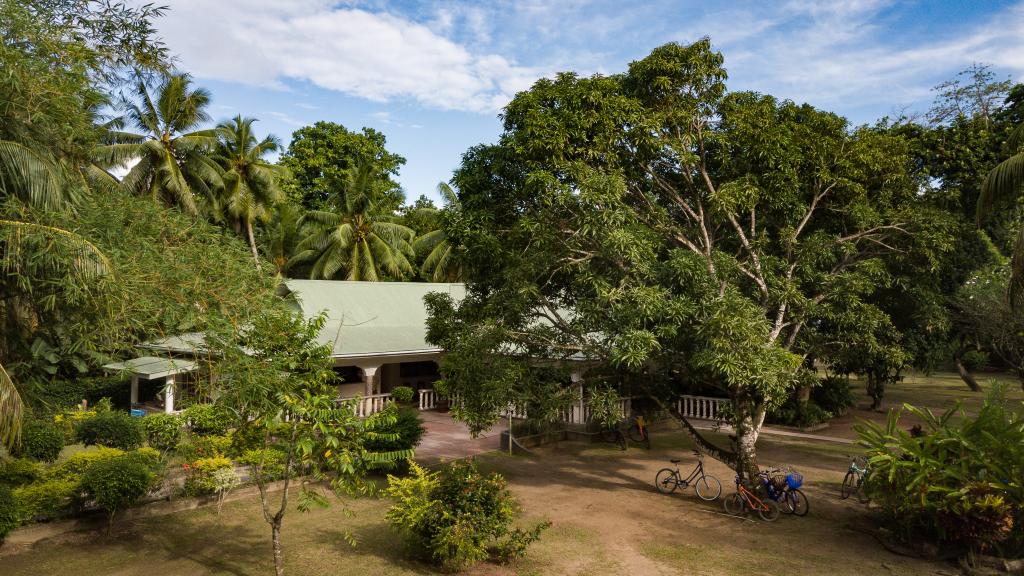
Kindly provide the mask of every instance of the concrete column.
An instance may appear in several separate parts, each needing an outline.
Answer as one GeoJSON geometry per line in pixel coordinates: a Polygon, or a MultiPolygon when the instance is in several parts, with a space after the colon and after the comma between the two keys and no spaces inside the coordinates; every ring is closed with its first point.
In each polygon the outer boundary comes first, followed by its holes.
{"type": "Polygon", "coordinates": [[[174,413],[174,405],[176,388],[174,376],[173,375],[166,378],[165,391],[165,413],[174,413]]]}
{"type": "Polygon", "coordinates": [[[381,366],[379,365],[374,365],[370,366],[362,366],[360,367],[363,372],[365,387],[365,395],[368,396],[375,394],[376,381],[376,377],[381,366]]]}
{"type": "Polygon", "coordinates": [[[133,374],[131,381],[130,396],[130,403],[133,405],[138,404],[139,400],[139,393],[138,376],[133,374]]]}

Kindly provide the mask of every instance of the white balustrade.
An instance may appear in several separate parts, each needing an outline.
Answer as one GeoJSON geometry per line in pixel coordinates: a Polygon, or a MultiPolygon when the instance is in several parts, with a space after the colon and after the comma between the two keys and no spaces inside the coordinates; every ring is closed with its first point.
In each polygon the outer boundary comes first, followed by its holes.
{"type": "Polygon", "coordinates": [[[419,389],[419,410],[430,410],[436,408],[436,401],[437,397],[435,391],[432,389],[419,389]]]}
{"type": "Polygon", "coordinates": [[[722,412],[721,408],[728,403],[728,399],[722,398],[684,395],[677,402],[677,410],[685,417],[689,418],[718,421],[722,412]]]}
{"type": "Polygon", "coordinates": [[[390,403],[394,401],[390,393],[386,394],[381,394],[350,398],[340,398],[336,401],[340,404],[350,404],[354,412],[357,417],[364,418],[373,414],[381,411],[390,403]]]}

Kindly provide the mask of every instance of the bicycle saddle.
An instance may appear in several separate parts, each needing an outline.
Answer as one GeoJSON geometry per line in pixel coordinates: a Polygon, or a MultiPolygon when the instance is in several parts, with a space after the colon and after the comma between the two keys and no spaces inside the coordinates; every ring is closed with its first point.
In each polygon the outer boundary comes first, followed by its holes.
{"type": "Polygon", "coordinates": [[[670,462],[674,464],[678,464],[681,460],[677,459],[671,459],[670,462]]]}

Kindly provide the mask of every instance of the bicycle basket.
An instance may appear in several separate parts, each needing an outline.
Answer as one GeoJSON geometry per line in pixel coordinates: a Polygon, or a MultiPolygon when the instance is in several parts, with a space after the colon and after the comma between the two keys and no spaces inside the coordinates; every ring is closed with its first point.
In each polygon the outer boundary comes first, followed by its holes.
{"type": "Polygon", "coordinates": [[[802,485],[803,480],[803,476],[798,473],[794,472],[789,474],[785,477],[785,481],[789,488],[794,490],[800,488],[802,485]]]}

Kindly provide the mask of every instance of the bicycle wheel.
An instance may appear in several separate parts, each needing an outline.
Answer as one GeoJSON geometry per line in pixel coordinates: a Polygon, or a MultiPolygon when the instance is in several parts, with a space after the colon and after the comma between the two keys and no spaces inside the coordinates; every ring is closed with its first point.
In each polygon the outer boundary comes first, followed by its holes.
{"type": "Polygon", "coordinates": [[[809,502],[801,490],[795,489],[786,491],[781,508],[787,513],[799,516],[806,516],[809,511],[809,502]]]}
{"type": "Polygon", "coordinates": [[[676,471],[672,469],[666,468],[659,471],[656,476],[655,483],[657,490],[664,494],[672,494],[678,487],[679,481],[676,471]]]}
{"type": "Polygon", "coordinates": [[[644,433],[636,423],[629,427],[628,433],[630,441],[636,443],[640,443],[644,442],[644,433]]]}
{"type": "Polygon", "coordinates": [[[779,517],[780,513],[779,507],[775,501],[768,499],[762,500],[763,507],[758,509],[758,513],[761,518],[766,521],[769,522],[775,521],[779,517]]]}
{"type": "Polygon", "coordinates": [[[723,503],[726,513],[731,515],[738,516],[743,515],[746,505],[744,498],[737,492],[727,497],[726,497],[723,503]]]}
{"type": "Polygon", "coordinates": [[[845,476],[842,484],[841,493],[841,499],[848,499],[857,489],[858,478],[853,471],[848,471],[845,476]]]}
{"type": "Polygon", "coordinates": [[[695,491],[698,497],[706,501],[715,501],[721,494],[722,488],[718,479],[709,475],[704,475],[695,481],[695,491]]]}
{"type": "Polygon", "coordinates": [[[615,437],[618,444],[621,450],[626,450],[628,445],[626,437],[621,430],[616,429],[614,433],[615,433],[615,437]]]}

